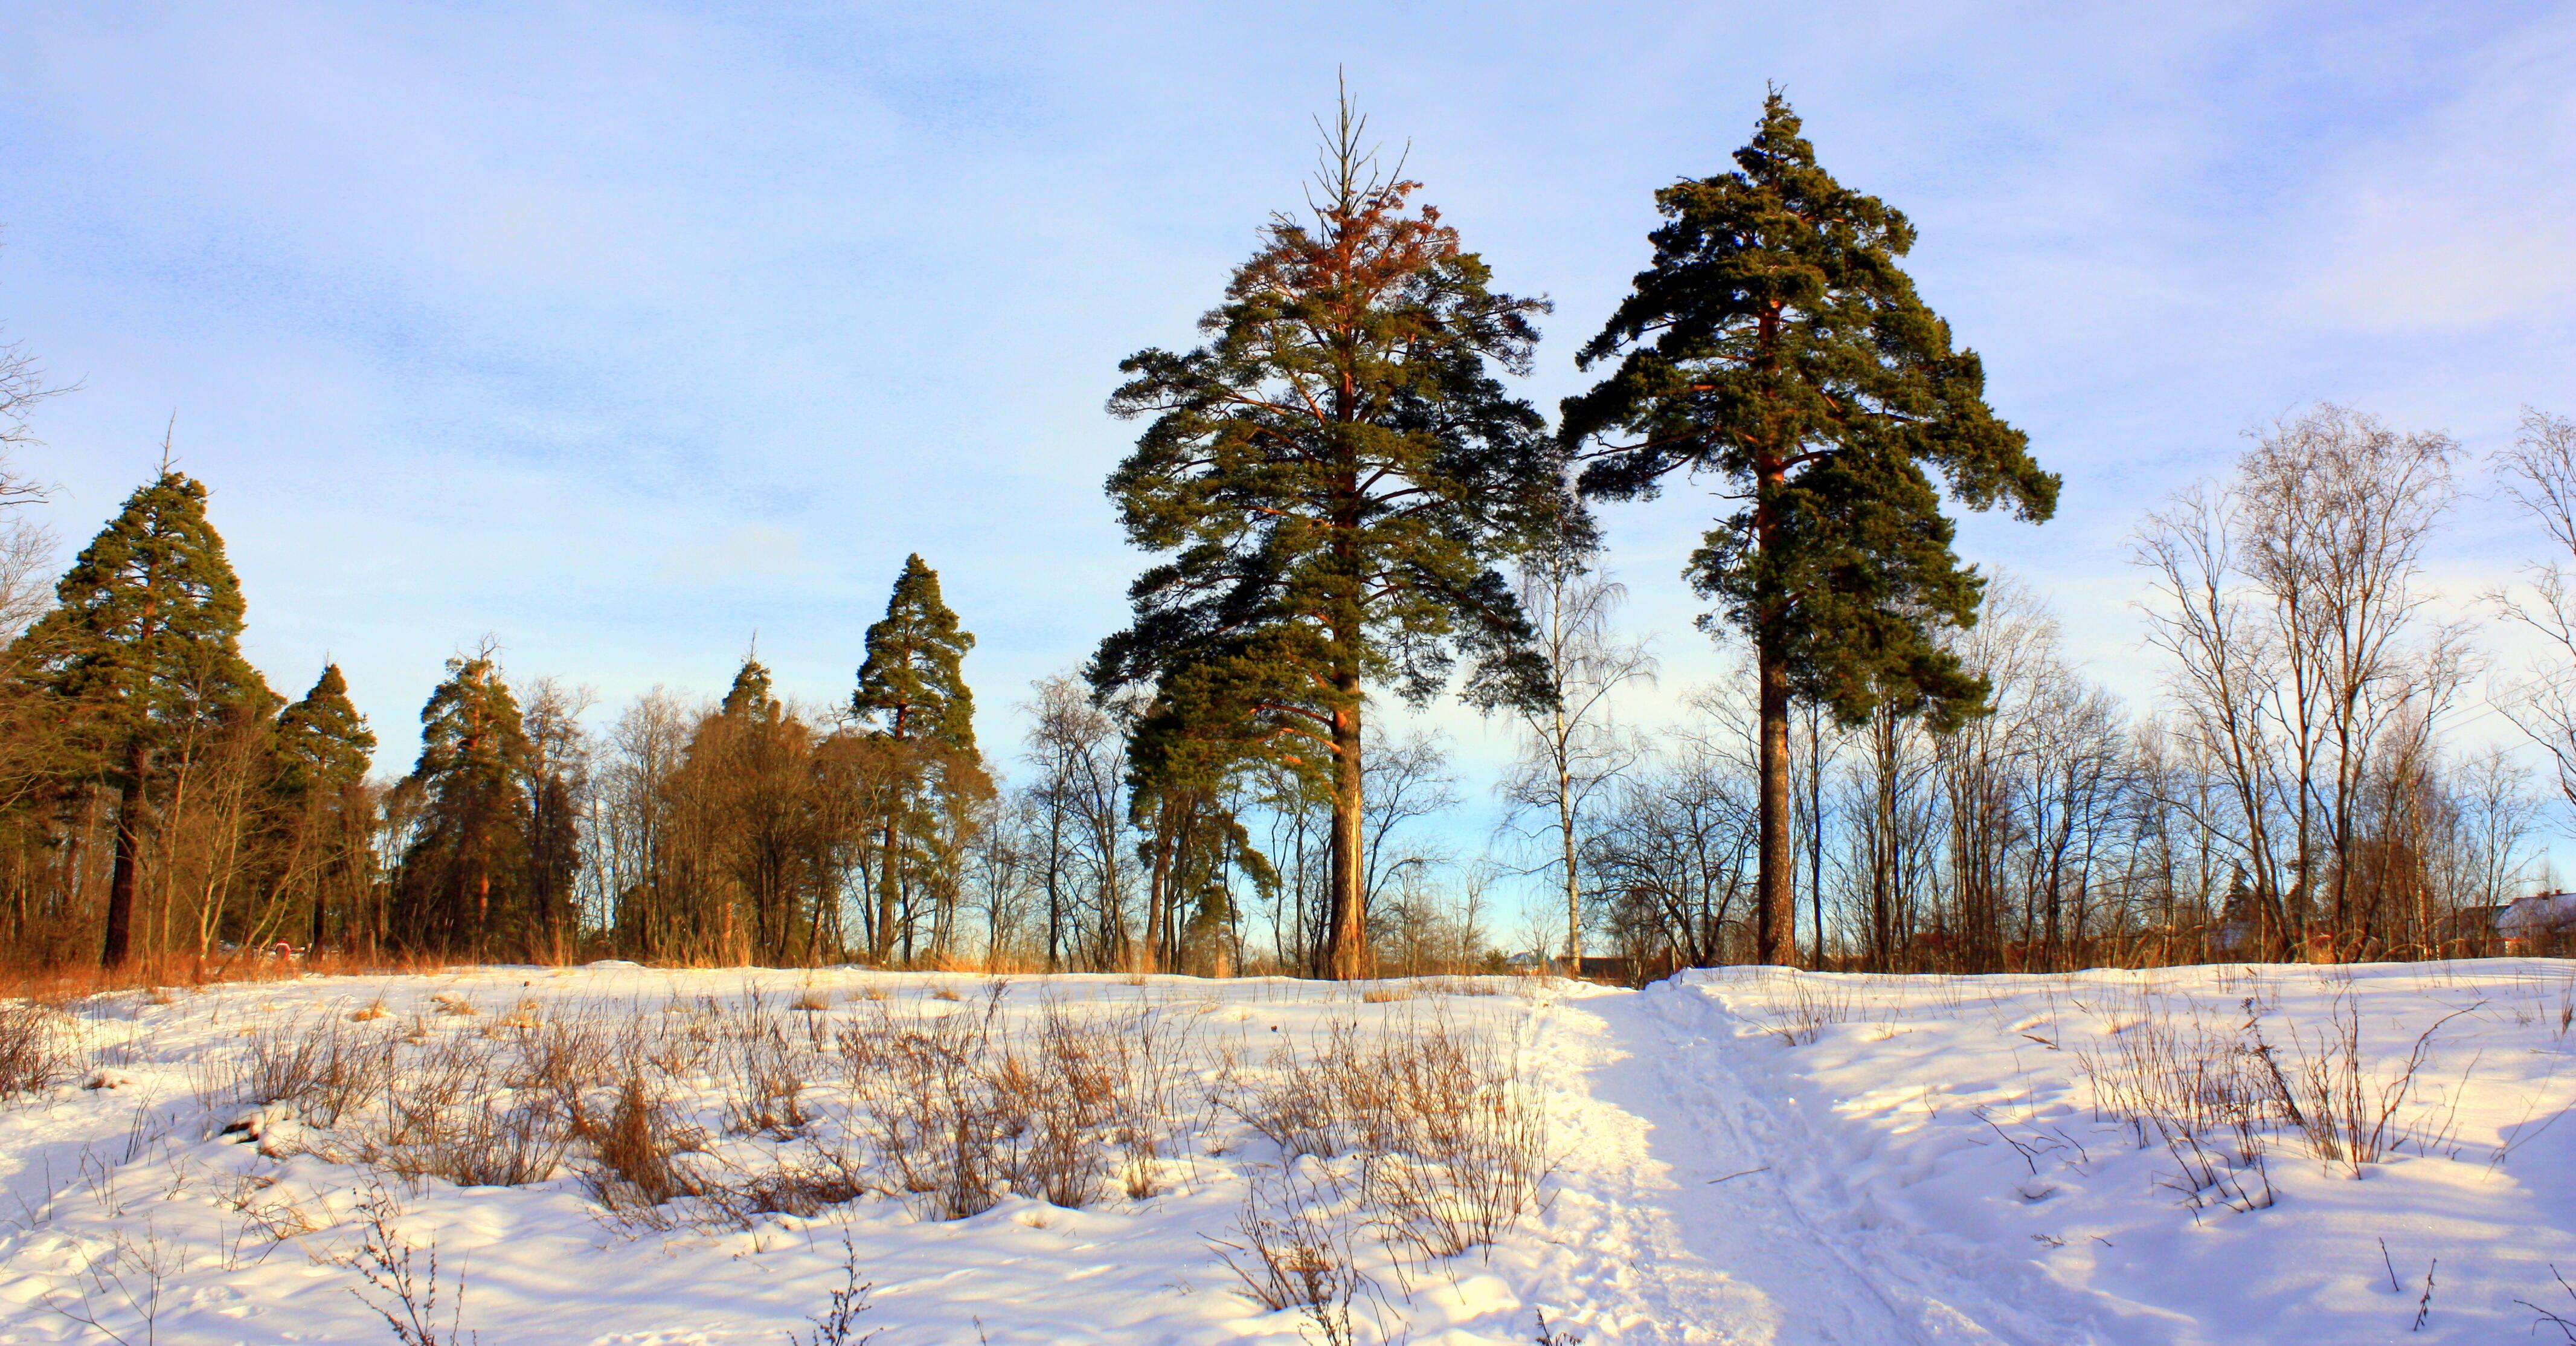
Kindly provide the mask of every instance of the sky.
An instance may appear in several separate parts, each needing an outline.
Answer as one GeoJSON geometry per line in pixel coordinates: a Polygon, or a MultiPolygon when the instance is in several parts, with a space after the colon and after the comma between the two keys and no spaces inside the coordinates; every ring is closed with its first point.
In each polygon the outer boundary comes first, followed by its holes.
{"type": "MultiPolygon", "coordinates": [[[[2127,548],[2141,509],[2231,462],[2247,430],[2323,398],[2462,441],[2469,492],[2431,562],[2447,604],[2464,614],[2541,544],[2482,479],[2525,404],[2576,413],[2576,5],[1973,5],[662,6],[618,4],[110,6],[20,0],[0,15],[0,326],[79,390],[43,405],[18,467],[57,486],[46,517],[76,547],[154,470],[168,429],[180,468],[203,479],[250,602],[246,652],[290,696],[337,659],[398,772],[417,748],[416,713],[450,654],[492,637],[513,677],[558,676],[615,705],[655,684],[715,694],[753,643],[788,691],[822,702],[847,696],[867,626],[908,552],[923,554],[980,645],[969,662],[988,750],[1013,751],[1029,680],[1075,667],[1121,618],[1136,569],[1100,485],[1137,431],[1102,410],[1125,354],[1185,344],[1271,211],[1297,206],[1337,73],[1503,289],[1554,301],[1527,396],[1545,409],[1583,383],[1571,360],[1644,262],[1656,187],[1726,169],[1772,84],[1787,92],[1828,170],[1910,214],[1921,234],[1908,264],[1926,298],[1985,359],[1990,400],[2066,483],[2054,521],[1965,520],[1961,552],[2039,589],[2088,668],[2141,709],[2156,698],[2127,548]]],[[[1605,516],[1628,628],[1653,639],[1667,696],[1725,672],[1678,572],[1717,504],[1686,488],[1605,516]]],[[[1511,744],[1498,726],[1441,712],[1475,797],[1511,744]]]]}

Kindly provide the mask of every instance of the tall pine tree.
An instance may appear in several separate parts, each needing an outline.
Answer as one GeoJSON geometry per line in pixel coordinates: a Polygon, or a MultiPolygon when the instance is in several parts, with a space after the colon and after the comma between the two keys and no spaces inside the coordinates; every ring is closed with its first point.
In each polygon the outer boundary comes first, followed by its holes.
{"type": "Polygon", "coordinates": [[[34,679],[61,701],[98,773],[117,793],[113,864],[102,950],[105,965],[118,966],[130,959],[139,860],[157,772],[167,751],[229,715],[268,714],[275,696],[239,652],[245,610],[239,585],[206,512],[206,487],[166,467],[128,498],[117,517],[85,548],[57,586],[58,606],[21,637],[35,661],[34,679]]]}
{"type": "Polygon", "coordinates": [[[435,689],[421,712],[423,747],[409,782],[421,795],[420,817],[402,860],[395,938],[412,948],[479,953],[496,940],[516,933],[524,918],[532,810],[523,783],[531,750],[518,705],[488,649],[447,661],[447,678],[435,689]]]}
{"type": "Polygon", "coordinates": [[[954,834],[967,815],[966,803],[991,787],[975,741],[972,695],[962,673],[962,660],[976,642],[944,602],[937,573],[913,553],[895,582],[884,618],[869,627],[852,707],[895,757],[905,785],[883,818],[873,955],[880,963],[894,956],[899,925],[908,957],[913,923],[909,895],[925,883],[940,884],[959,840],[954,834]]]}
{"type": "Polygon", "coordinates": [[[1544,302],[1495,292],[1488,267],[1430,207],[1408,206],[1420,184],[1378,171],[1346,95],[1322,151],[1311,219],[1275,216],[1259,251],[1233,274],[1222,303],[1199,322],[1208,343],[1183,355],[1153,348],[1128,358],[1109,409],[1122,418],[1151,417],[1135,451],[1107,482],[1133,545],[1170,556],[1132,585],[1133,626],[1103,643],[1090,672],[1099,690],[1151,685],[1162,713],[1189,716],[1192,736],[1232,736],[1234,751],[1306,772],[1328,790],[1333,816],[1326,976],[1364,976],[1368,950],[1361,855],[1363,716],[1368,687],[1389,685],[1418,705],[1445,687],[1461,653],[1473,659],[1470,695],[1489,704],[1551,696],[1527,644],[1531,634],[1498,563],[1547,529],[1562,502],[1562,458],[1533,407],[1505,392],[1497,371],[1525,373],[1544,302]]]}
{"type": "Polygon", "coordinates": [[[1690,562],[1689,579],[1720,607],[1701,624],[1734,629],[1752,642],[1759,674],[1759,854],[1757,956],[1767,963],[1796,957],[1787,731],[1791,699],[1809,699],[1856,723],[1885,700],[1945,727],[1982,712],[1987,688],[1940,645],[1937,629],[1972,624],[1983,580],[1952,553],[1953,528],[1926,468],[1936,469],[1956,499],[1979,510],[2002,504],[2031,522],[2052,514],[2059,482],[2030,458],[2025,438],[1986,405],[1981,362],[1923,302],[1899,263],[1916,238],[1910,221],[1875,198],[1845,189],[1820,167],[1795,115],[1775,90],[1752,142],[1735,154],[1737,171],[1679,182],[1656,195],[1667,222],[1652,234],[1653,260],[1601,332],[1578,353],[1579,368],[1616,357],[1610,376],[1564,404],[1560,433],[1570,446],[1597,439],[1602,454],[1580,478],[1586,494],[1616,499],[1652,497],[1675,471],[1721,477],[1744,507],[1716,524],[1690,562]]]}
{"type": "Polygon", "coordinates": [[[329,664],[305,696],[279,713],[272,742],[273,765],[270,786],[283,832],[281,851],[290,866],[271,881],[306,888],[310,904],[309,944],[318,949],[326,939],[328,916],[336,896],[345,909],[371,885],[374,858],[369,843],[374,811],[364,783],[377,740],[352,702],[340,667],[329,664]]]}

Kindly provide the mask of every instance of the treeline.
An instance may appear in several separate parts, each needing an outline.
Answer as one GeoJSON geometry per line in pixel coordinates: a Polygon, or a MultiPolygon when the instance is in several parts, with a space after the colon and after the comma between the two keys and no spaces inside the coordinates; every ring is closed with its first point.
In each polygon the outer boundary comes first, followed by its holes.
{"type": "MultiPolygon", "coordinates": [[[[233,957],[278,943],[359,955],[796,964],[839,961],[1351,976],[1502,967],[1494,894],[1544,889],[1545,931],[1527,952],[1626,974],[1729,961],[1971,971],[2242,957],[2421,957],[2494,948],[2494,910],[2527,884],[2542,798],[2510,754],[2455,745],[2464,692],[2484,670],[2463,627],[2436,617],[2424,557],[2456,498],[2457,444],[2322,406],[2262,433],[2236,469],[2146,517],[2135,544],[2165,694],[2138,714],[2084,676],[2038,598],[1961,560],[1945,503],[2046,521],[2060,486],[1985,399],[1982,368],[1905,275],[1912,222],[1830,177],[1776,93],[1731,169],[1663,189],[1646,269],[1576,362],[1600,378],[1549,418],[1509,390],[1531,368],[1546,301],[1509,294],[1412,182],[1381,171],[1347,99],[1329,128],[1307,215],[1274,217],[1186,351],[1140,350],[1108,406],[1143,429],[1106,486],[1130,541],[1151,558],[1130,589],[1132,618],[1082,666],[1027,689],[1025,740],[991,755],[976,741],[967,634],[920,556],[905,562],[845,696],[797,702],[749,655],[719,701],[657,690],[611,712],[561,681],[510,678],[491,644],[455,657],[421,712],[421,754],[400,778],[369,777],[374,740],[333,667],[291,704],[240,657],[243,601],[197,482],[165,464],[46,592],[52,545],[22,508],[35,493],[0,473],[0,925],[21,962],[233,957]],[[1704,478],[1726,504],[1684,571],[1743,670],[1648,731],[1620,717],[1655,671],[1644,645],[1620,637],[1594,510],[1704,478]],[[1422,834],[1460,801],[1438,738],[1389,734],[1374,707],[1454,696],[1515,728],[1523,749],[1491,856],[1459,857],[1422,834]]],[[[2576,427],[2531,412],[2500,476],[2560,549],[2496,604],[2562,657],[2492,702],[2576,780],[2576,427]]],[[[52,389],[14,346],[0,360],[0,437],[52,389]]]]}
{"type": "Polygon", "coordinates": [[[80,554],[45,610],[24,603],[4,659],[0,867],[7,947],[23,962],[227,958],[268,947],[557,961],[607,950],[666,960],[791,963],[860,957],[898,961],[952,948],[971,846],[995,792],[975,742],[960,660],[973,643],[941,599],[937,575],[914,556],[896,581],[885,619],[868,629],[858,684],[846,705],[821,718],[786,706],[758,661],[748,659],[720,704],[689,709],[660,694],[637,703],[602,744],[580,722],[587,698],[550,679],[511,686],[490,646],[454,658],[420,713],[422,749],[411,772],[390,782],[367,779],[376,741],[335,665],[289,704],[240,655],[244,603],[198,481],[165,467],[80,554]]]}

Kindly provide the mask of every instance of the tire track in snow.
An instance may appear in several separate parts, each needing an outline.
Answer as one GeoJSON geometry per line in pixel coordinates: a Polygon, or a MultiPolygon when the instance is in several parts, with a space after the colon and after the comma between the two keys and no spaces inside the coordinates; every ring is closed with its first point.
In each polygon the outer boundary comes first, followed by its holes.
{"type": "Polygon", "coordinates": [[[2075,1346],[2107,1340],[2096,1312],[2032,1263],[1911,1225],[1841,1179],[1827,1137],[1801,1114],[1777,1077],[1746,1058],[1743,1021],[1699,988],[1665,983],[1637,993],[1590,996],[1557,1004],[1548,1030],[1567,1038],[1552,1055],[1573,1078],[1553,1082],[1576,1102],[1552,1227],[1561,1247],[1545,1300],[1565,1303],[1588,1343],[1759,1343],[1763,1346],[2075,1346]]]}

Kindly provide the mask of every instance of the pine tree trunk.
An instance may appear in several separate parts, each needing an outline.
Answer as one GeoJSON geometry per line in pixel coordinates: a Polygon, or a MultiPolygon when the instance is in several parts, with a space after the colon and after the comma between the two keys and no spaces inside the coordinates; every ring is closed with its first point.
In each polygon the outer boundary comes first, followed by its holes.
{"type": "Polygon", "coordinates": [[[125,965],[132,957],[131,932],[145,797],[145,775],[149,758],[139,738],[129,745],[124,779],[120,786],[118,814],[115,831],[112,876],[108,899],[102,966],[113,968],[125,965]]]}
{"type": "Polygon", "coordinates": [[[1759,652],[1759,865],[1756,900],[1756,962],[1789,966],[1796,961],[1793,838],[1788,730],[1789,700],[1787,674],[1783,659],[1766,637],[1759,652]]]}
{"type": "MultiPolygon", "coordinates": [[[[1794,963],[1796,956],[1794,871],[1788,731],[1789,703],[1787,669],[1779,631],[1786,605],[1776,579],[1759,581],[1770,592],[1756,595],[1756,640],[1758,671],[1758,869],[1756,891],[1756,961],[1763,964],[1794,963]]],[[[1757,460],[1754,526],[1758,551],[1767,558],[1775,546],[1776,494],[1785,483],[1787,464],[1775,452],[1757,460]]],[[[1781,314],[1776,304],[1759,317],[1757,364],[1776,368],[1781,314]]]]}
{"type": "Polygon", "coordinates": [[[897,827],[890,814],[881,837],[881,864],[877,897],[877,918],[871,958],[881,967],[888,962],[893,951],[893,934],[896,915],[897,859],[897,827]]]}
{"type": "Polygon", "coordinates": [[[1366,939],[1362,855],[1363,796],[1361,714],[1356,673],[1342,687],[1343,705],[1334,712],[1334,768],[1331,852],[1332,916],[1326,974],[1332,980],[1354,980],[1366,975],[1366,939]]]}
{"type": "Polygon", "coordinates": [[[1135,971],[1149,973],[1159,971],[1159,952],[1163,943],[1169,890],[1172,878],[1174,842],[1169,805],[1167,801],[1158,811],[1158,832],[1153,847],[1144,938],[1137,953],[1135,971]]]}

